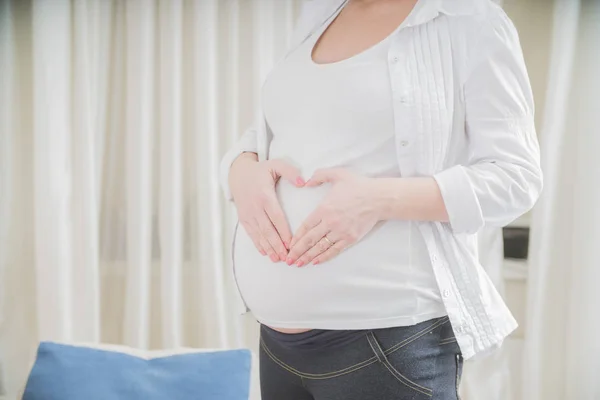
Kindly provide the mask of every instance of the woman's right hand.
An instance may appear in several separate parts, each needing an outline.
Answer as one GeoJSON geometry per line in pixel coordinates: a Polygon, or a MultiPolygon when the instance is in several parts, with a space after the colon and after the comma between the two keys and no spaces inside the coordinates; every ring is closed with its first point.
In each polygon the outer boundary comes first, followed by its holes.
{"type": "Polygon", "coordinates": [[[237,209],[239,221],[253,241],[255,246],[262,255],[268,255],[274,263],[286,260],[292,236],[287,220],[276,196],[275,185],[281,177],[299,188],[306,182],[301,178],[299,169],[282,160],[257,161],[256,153],[243,153],[231,165],[229,176],[229,185],[237,209]]]}

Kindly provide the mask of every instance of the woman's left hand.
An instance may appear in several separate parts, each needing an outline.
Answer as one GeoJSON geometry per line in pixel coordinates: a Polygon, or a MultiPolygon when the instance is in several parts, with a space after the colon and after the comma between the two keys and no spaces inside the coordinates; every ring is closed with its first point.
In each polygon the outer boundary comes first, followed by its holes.
{"type": "Polygon", "coordinates": [[[377,190],[374,184],[376,179],[364,177],[346,170],[337,168],[319,170],[306,182],[305,187],[312,187],[330,183],[332,188],[318,208],[312,212],[293,236],[286,261],[288,265],[295,264],[300,267],[311,262],[315,265],[329,260],[360,240],[369,232],[380,219],[381,212],[377,197],[377,190]]]}

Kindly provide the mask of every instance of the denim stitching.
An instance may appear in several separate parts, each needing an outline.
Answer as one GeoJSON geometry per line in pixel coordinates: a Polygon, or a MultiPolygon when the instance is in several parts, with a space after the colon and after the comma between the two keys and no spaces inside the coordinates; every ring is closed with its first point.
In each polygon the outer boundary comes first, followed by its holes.
{"type": "Polygon", "coordinates": [[[276,362],[281,365],[286,367],[285,368],[294,372],[300,376],[310,377],[327,376],[338,373],[347,371],[356,367],[360,367],[365,366],[377,361],[375,357],[369,359],[353,365],[341,370],[321,374],[317,374],[307,373],[299,371],[280,360],[274,355],[263,341],[261,341],[261,344],[266,353],[276,362]]]}
{"type": "MultiPolygon", "coordinates": [[[[383,363],[383,364],[398,381],[402,383],[408,387],[412,389],[428,396],[428,397],[432,397],[433,393],[434,392],[429,390],[431,389],[426,389],[431,392],[427,392],[417,387],[414,387],[408,384],[395,375],[395,373],[398,373],[402,378],[403,376],[388,362],[383,363]]],[[[408,380],[408,382],[414,384],[412,381],[408,380]]],[[[404,379],[406,379],[405,376],[404,379]]]]}
{"type": "Polygon", "coordinates": [[[369,333],[368,337],[367,335],[368,342],[372,350],[376,356],[378,361],[381,362],[383,362],[381,358],[380,357],[379,352],[377,352],[373,346],[372,342],[371,341],[371,337],[372,333],[369,333]]]}
{"type": "Polygon", "coordinates": [[[304,389],[306,389],[306,385],[305,384],[304,379],[301,375],[300,377],[301,385],[304,389]]]}
{"type": "Polygon", "coordinates": [[[439,345],[443,345],[457,342],[457,339],[455,338],[450,338],[446,339],[440,340],[439,345]]]}
{"type": "MultiPolygon", "coordinates": [[[[418,391],[431,397],[433,392],[431,389],[427,388],[416,383],[412,381],[402,374],[390,363],[388,359],[384,356],[383,360],[379,360],[392,374],[396,379],[405,385],[414,390],[418,391]]],[[[374,347],[372,342],[374,342],[379,352],[383,353],[381,348],[374,335],[375,334],[370,333],[368,337],[369,343],[374,352],[378,354],[374,347]]]]}
{"type": "Polygon", "coordinates": [[[449,337],[441,339],[440,338],[440,342],[452,341],[456,341],[456,337],[449,337]]]}
{"type": "Polygon", "coordinates": [[[339,371],[335,371],[327,373],[321,374],[313,374],[301,372],[289,366],[275,357],[270,351],[264,342],[261,341],[261,345],[265,351],[266,354],[277,364],[281,367],[297,376],[302,377],[308,379],[319,380],[332,378],[344,375],[358,370],[373,364],[377,362],[376,356],[366,360],[354,365],[339,371]]]}
{"type": "Polygon", "coordinates": [[[418,339],[429,331],[438,327],[448,322],[449,321],[448,316],[442,320],[438,321],[427,328],[421,331],[399,343],[391,347],[383,353],[386,355],[386,356],[404,347],[414,341],[418,339]]]}
{"type": "MultiPolygon", "coordinates": [[[[280,360],[272,353],[264,341],[261,338],[260,343],[265,352],[276,364],[295,375],[309,379],[319,380],[332,378],[344,375],[358,370],[373,364],[378,361],[376,356],[338,371],[334,371],[326,373],[318,374],[307,373],[299,371],[280,360]]],[[[391,348],[382,353],[387,356],[411,343],[425,334],[429,331],[449,321],[448,317],[445,318],[432,324],[426,328],[416,333],[412,336],[391,347],[391,348]]]]}

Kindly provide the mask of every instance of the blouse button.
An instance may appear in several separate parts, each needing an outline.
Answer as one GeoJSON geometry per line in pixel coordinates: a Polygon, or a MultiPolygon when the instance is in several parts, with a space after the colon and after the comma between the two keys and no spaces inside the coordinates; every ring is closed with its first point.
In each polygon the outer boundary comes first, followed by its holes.
{"type": "Polygon", "coordinates": [[[391,60],[392,63],[395,64],[399,61],[399,58],[396,56],[394,56],[391,60]]]}
{"type": "Polygon", "coordinates": [[[400,144],[403,147],[407,147],[409,144],[409,142],[404,140],[405,141],[401,141],[400,144]]]}
{"type": "Polygon", "coordinates": [[[446,290],[443,291],[443,295],[445,299],[446,298],[450,296],[450,291],[446,289],[446,290]]]}

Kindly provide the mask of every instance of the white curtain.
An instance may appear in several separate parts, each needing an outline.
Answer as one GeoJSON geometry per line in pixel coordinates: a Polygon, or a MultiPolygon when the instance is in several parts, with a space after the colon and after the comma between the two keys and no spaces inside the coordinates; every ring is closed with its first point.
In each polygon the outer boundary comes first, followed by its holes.
{"type": "Polygon", "coordinates": [[[16,0],[0,2],[0,392],[11,400],[19,390],[31,364],[39,340],[125,344],[136,348],[217,347],[255,346],[256,326],[235,317],[230,276],[229,239],[233,222],[232,207],[224,203],[217,182],[218,159],[254,116],[259,79],[287,45],[297,9],[296,1],[194,0],[16,0]]]}
{"type": "Polygon", "coordinates": [[[546,183],[543,196],[535,211],[532,228],[531,261],[528,291],[528,318],[526,330],[523,400],[600,400],[600,313],[597,308],[600,303],[600,266],[598,247],[600,240],[600,165],[598,161],[600,114],[600,77],[600,52],[597,47],[600,34],[600,2],[593,0],[556,0],[552,55],[542,136],[543,162],[546,183]]]}

